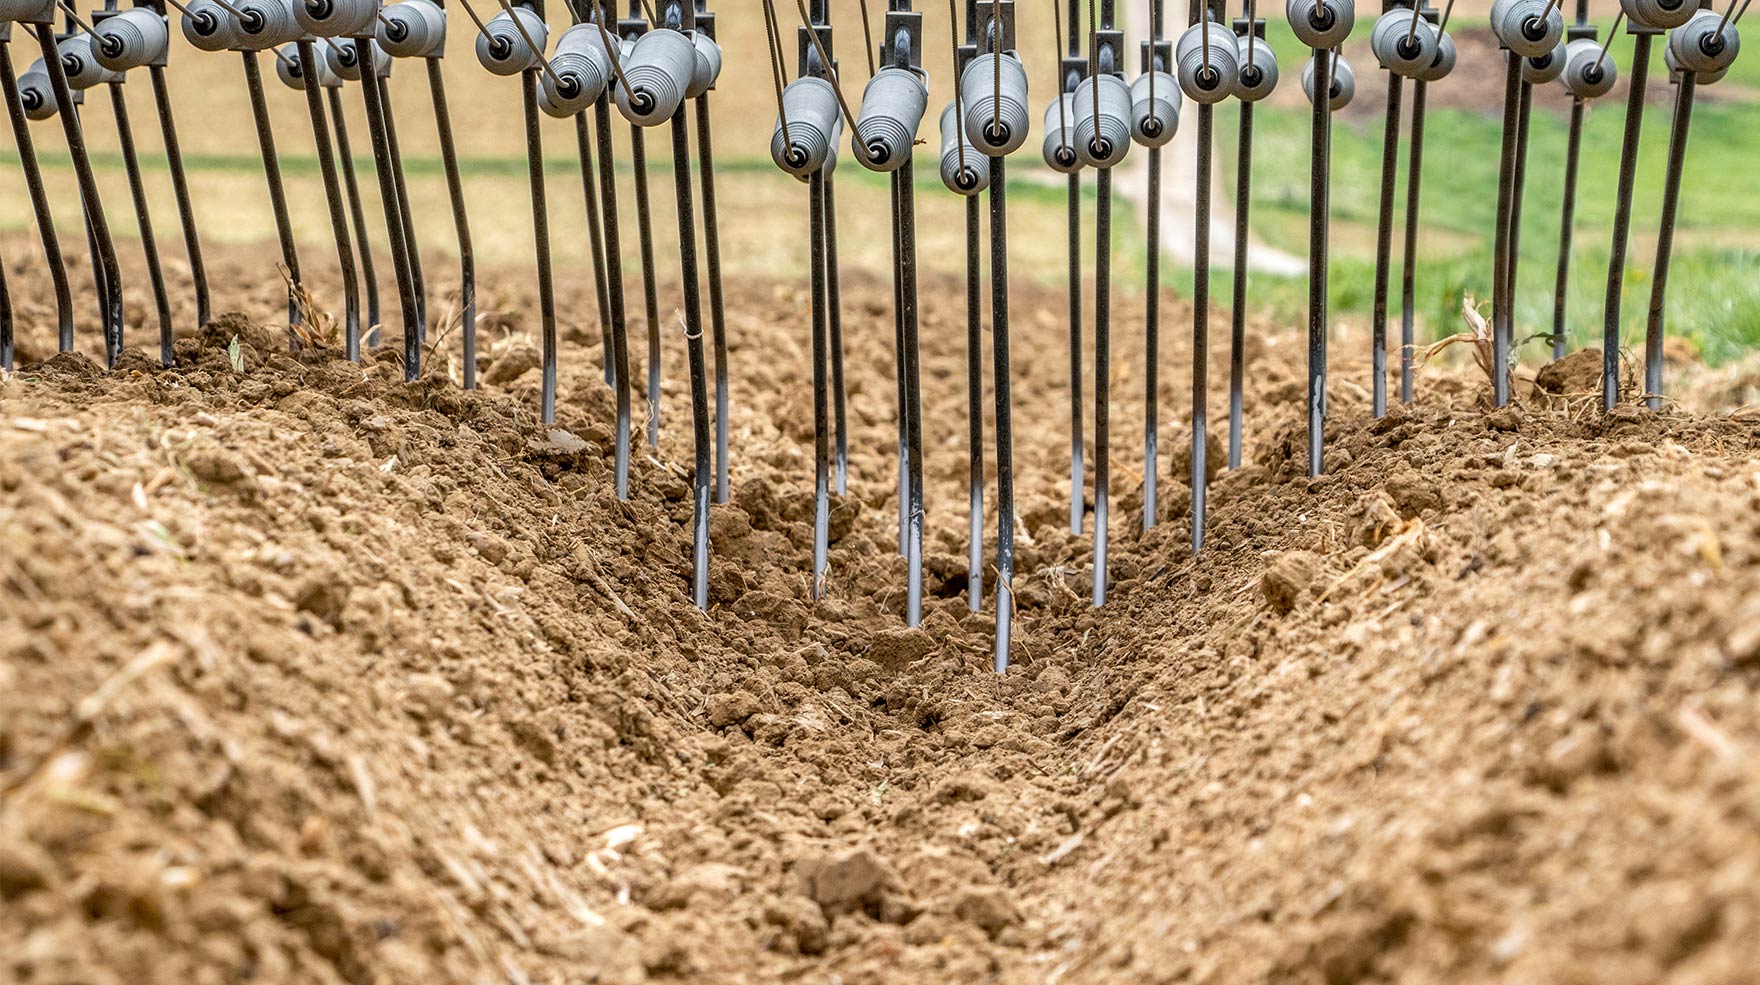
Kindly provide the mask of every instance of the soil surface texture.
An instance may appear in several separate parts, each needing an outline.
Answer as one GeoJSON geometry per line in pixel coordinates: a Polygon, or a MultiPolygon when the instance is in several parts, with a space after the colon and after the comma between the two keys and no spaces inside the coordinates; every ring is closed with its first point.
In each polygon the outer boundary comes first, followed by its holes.
{"type": "MultiPolygon", "coordinates": [[[[1228,314],[1210,319],[1210,528],[1203,552],[1190,552],[1191,307],[1169,294],[1162,310],[1159,524],[1142,532],[1144,313],[1140,287],[1121,288],[1112,332],[1112,599],[1092,609],[1092,536],[1069,532],[1069,347],[1061,292],[1021,286],[1013,294],[1018,640],[1008,674],[989,668],[994,586],[968,611],[964,285],[932,277],[922,285],[929,595],[921,629],[904,628],[904,564],[897,551],[891,284],[844,279],[850,493],[835,498],[827,598],[810,602],[813,436],[807,294],[798,282],[729,285],[733,501],[714,507],[711,609],[690,606],[690,405],[675,283],[663,282],[662,445],[637,444],[630,499],[611,491],[612,411],[590,278],[562,278],[560,409],[553,429],[537,422],[536,305],[528,271],[492,271],[482,282],[481,391],[458,387],[458,333],[437,325],[424,378],[405,384],[395,337],[354,366],[322,328],[290,355],[267,252],[216,252],[217,316],[204,330],[180,306],[176,368],[160,369],[150,314],[136,309],[119,367],[93,361],[90,292],[81,297],[81,351],[55,355],[46,279],[24,259],[7,269],[22,324],[19,370],[0,383],[0,981],[47,985],[263,983],[941,983],[1355,982],[1747,983],[1760,967],[1760,430],[1733,407],[1752,399],[1754,377],[1672,363],[1666,410],[1598,412],[1596,354],[1577,354],[1520,382],[1520,406],[1489,413],[1485,380],[1458,349],[1420,371],[1417,402],[1371,421],[1365,340],[1334,338],[1327,475],[1306,477],[1304,339],[1249,324],[1246,465],[1226,471],[1228,314]]],[[[631,319],[632,379],[645,380],[646,325],[631,319]]],[[[1084,392],[1089,468],[1095,460],[1091,377],[1084,392]]],[[[993,449],[985,537],[995,544],[993,449]]]]}

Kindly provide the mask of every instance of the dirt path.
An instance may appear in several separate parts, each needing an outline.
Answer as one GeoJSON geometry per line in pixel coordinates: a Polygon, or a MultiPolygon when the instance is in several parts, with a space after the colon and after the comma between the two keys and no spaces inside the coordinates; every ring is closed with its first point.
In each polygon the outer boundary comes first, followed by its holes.
{"type": "MultiPolygon", "coordinates": [[[[1195,238],[1197,146],[1197,106],[1189,100],[1184,101],[1179,128],[1163,152],[1163,188],[1159,215],[1163,254],[1178,264],[1189,266],[1196,260],[1195,238]]],[[[1214,267],[1232,267],[1236,238],[1234,206],[1235,174],[1223,171],[1218,160],[1213,166],[1213,186],[1211,198],[1211,254],[1214,267]]],[[[1137,146],[1120,169],[1120,190],[1135,204],[1138,221],[1147,227],[1148,153],[1137,146]]],[[[1252,271],[1290,276],[1304,273],[1307,264],[1300,258],[1252,239],[1247,262],[1252,271]]],[[[1146,4],[1126,4],[1123,24],[1131,57],[1132,79],[1139,64],[1134,56],[1141,39],[1149,35],[1149,12],[1146,4]]],[[[1177,29],[1170,27],[1177,39],[1177,29]]]]}
{"type": "MultiPolygon", "coordinates": [[[[405,385],[388,349],[358,368],[321,352],[290,358],[277,334],[240,315],[179,342],[180,370],[158,372],[138,349],[112,374],[65,355],[0,381],[0,978],[23,983],[396,982],[1741,982],[1760,961],[1760,459],[1751,422],[1623,413],[1604,420],[1568,396],[1486,416],[1472,377],[1429,369],[1415,410],[1367,422],[1359,339],[1337,340],[1331,475],[1310,482],[1301,459],[1299,342],[1254,335],[1248,468],[1217,478],[1210,548],[1189,556],[1179,455],[1163,483],[1164,523],[1138,534],[1139,307],[1120,305],[1114,604],[1087,606],[1088,542],[1065,533],[1061,292],[1016,291],[1021,662],[1003,679],[987,671],[989,617],[967,614],[963,585],[965,356],[956,283],[924,284],[931,594],[923,630],[902,629],[902,565],[892,549],[889,285],[855,277],[846,292],[854,451],[852,495],[837,504],[829,599],[806,602],[811,482],[804,295],[798,283],[749,283],[731,296],[735,502],[714,515],[713,609],[687,605],[686,389],[667,379],[663,447],[639,458],[629,503],[608,491],[609,413],[587,287],[566,285],[559,432],[536,426],[526,271],[485,274],[494,340],[480,395],[435,378],[405,385]]],[[[1178,449],[1190,355],[1172,342],[1163,369],[1164,449],[1178,449]]],[[[222,296],[272,318],[274,284],[222,296]]],[[[220,284],[262,268],[260,255],[220,255],[220,284]]],[[[1682,387],[1720,402],[1731,395],[1682,366],[1682,387]]],[[[15,297],[41,294],[41,273],[9,268],[15,297]]]]}

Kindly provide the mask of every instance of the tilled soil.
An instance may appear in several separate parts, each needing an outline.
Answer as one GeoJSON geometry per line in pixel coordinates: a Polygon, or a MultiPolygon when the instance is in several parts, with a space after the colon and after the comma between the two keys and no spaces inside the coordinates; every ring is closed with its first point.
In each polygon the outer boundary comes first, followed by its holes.
{"type": "MultiPolygon", "coordinates": [[[[1060,293],[1021,287],[1013,297],[1020,539],[1017,664],[1002,678],[989,671],[990,614],[968,613],[964,567],[966,440],[962,285],[931,279],[923,291],[931,595],[923,629],[903,628],[903,564],[895,552],[890,285],[846,280],[852,494],[836,500],[828,599],[809,603],[812,440],[805,292],[799,283],[739,284],[730,295],[734,503],[715,507],[711,610],[689,606],[688,398],[679,332],[667,331],[664,442],[638,455],[629,502],[610,492],[610,406],[588,285],[565,280],[561,399],[556,430],[537,425],[530,290],[521,271],[485,279],[485,390],[468,394],[437,374],[406,385],[391,344],[356,367],[328,347],[287,355],[262,254],[240,251],[217,260],[228,315],[180,340],[175,371],[135,348],[109,373],[81,354],[50,356],[40,271],[8,269],[28,319],[24,367],[0,385],[0,976],[23,983],[395,982],[1752,982],[1760,953],[1760,435],[1741,417],[1594,411],[1583,355],[1548,369],[1520,408],[1487,414],[1468,370],[1425,369],[1416,406],[1369,421],[1360,340],[1335,339],[1329,475],[1306,478],[1302,339],[1253,326],[1247,467],[1216,476],[1207,549],[1190,556],[1184,455],[1190,388],[1189,308],[1168,297],[1161,364],[1162,523],[1141,534],[1142,316],[1138,290],[1122,288],[1114,364],[1113,601],[1092,609],[1090,539],[1068,533],[1067,346],[1060,293]]],[[[1670,379],[1725,407],[1748,391],[1738,376],[1670,379]]],[[[1212,351],[1211,430],[1225,422],[1226,344],[1212,351]]]]}

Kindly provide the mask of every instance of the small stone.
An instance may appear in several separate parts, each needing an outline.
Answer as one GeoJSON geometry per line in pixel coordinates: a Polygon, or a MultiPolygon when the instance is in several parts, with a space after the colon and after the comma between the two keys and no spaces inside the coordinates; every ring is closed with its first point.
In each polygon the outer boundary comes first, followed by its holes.
{"type": "Polygon", "coordinates": [[[332,577],[316,576],[303,583],[295,597],[296,610],[311,614],[335,629],[342,629],[343,617],[349,595],[349,588],[332,577]]]}
{"type": "Polygon", "coordinates": [[[484,373],[482,381],[485,385],[505,385],[515,381],[525,374],[541,365],[541,360],[536,350],[528,346],[522,346],[512,349],[491,365],[484,373]]]}
{"type": "Polygon", "coordinates": [[[1486,427],[1490,430],[1501,432],[1513,432],[1518,431],[1525,415],[1519,408],[1512,406],[1506,406],[1493,411],[1487,415],[1485,419],[1486,427]]]}
{"type": "Polygon", "coordinates": [[[404,697],[407,711],[418,720],[428,720],[443,717],[456,691],[448,680],[438,675],[425,673],[415,673],[406,680],[404,697]]]}
{"type": "Polygon", "coordinates": [[[804,859],[795,867],[803,894],[817,903],[828,917],[859,910],[876,911],[888,896],[900,894],[902,884],[895,871],[881,859],[866,849],[859,849],[840,856],[829,858],[821,856],[804,859]]]}
{"type": "Polygon", "coordinates": [[[29,893],[45,888],[49,885],[54,862],[46,851],[29,841],[0,841],[0,900],[15,900],[29,893]]]}
{"type": "Polygon", "coordinates": [[[953,906],[956,916],[980,928],[993,939],[1006,928],[1020,921],[1021,916],[1011,897],[1004,889],[997,887],[970,888],[959,894],[953,906]]]}
{"type": "Polygon", "coordinates": [[[1536,375],[1536,384],[1542,390],[1550,394],[1562,396],[1577,396],[1600,392],[1602,376],[1602,354],[1600,348],[1588,348],[1575,351],[1542,367],[1536,375]]]}
{"type": "Polygon", "coordinates": [[[766,923],[779,928],[791,937],[796,951],[804,955],[818,955],[825,951],[829,942],[829,925],[823,912],[813,901],[799,896],[789,896],[775,899],[766,904],[764,917],[766,923]]]}
{"type": "Polygon", "coordinates": [[[1309,551],[1289,551],[1275,558],[1267,568],[1261,580],[1261,589],[1267,601],[1276,612],[1285,613],[1293,609],[1313,582],[1319,567],[1320,559],[1309,551]]]}
{"type": "Polygon", "coordinates": [[[720,728],[743,723],[761,711],[761,705],[757,698],[749,692],[741,690],[726,694],[720,694],[711,698],[708,705],[708,715],[712,727],[720,728]]]}
{"type": "Polygon", "coordinates": [[[190,452],[182,458],[182,464],[197,480],[210,485],[229,485],[241,482],[248,477],[243,458],[234,452],[221,448],[200,448],[190,452]]]}

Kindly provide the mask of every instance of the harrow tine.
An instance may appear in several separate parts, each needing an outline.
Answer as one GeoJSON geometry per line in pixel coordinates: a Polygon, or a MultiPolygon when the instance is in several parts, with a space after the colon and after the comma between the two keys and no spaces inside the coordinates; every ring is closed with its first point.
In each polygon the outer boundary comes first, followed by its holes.
{"type": "Polygon", "coordinates": [[[173,347],[173,325],[168,296],[150,214],[120,73],[116,80],[108,83],[121,153],[135,211],[138,229],[147,266],[150,286],[159,327],[160,365],[170,368],[175,362],[173,347]]]}
{"type": "Polygon", "coordinates": [[[684,302],[684,326],[692,394],[693,428],[695,459],[693,475],[693,598],[698,609],[708,609],[709,535],[709,514],[713,466],[711,458],[712,441],[709,424],[709,403],[706,379],[697,255],[695,210],[691,183],[690,148],[685,109],[682,103],[672,116],[671,124],[684,302]]]}
{"type": "Polygon", "coordinates": [[[123,307],[119,267],[110,231],[96,183],[77,110],[59,54],[55,35],[51,24],[44,22],[33,25],[54,98],[61,109],[60,116],[80,191],[89,237],[93,244],[94,265],[97,270],[107,367],[114,367],[123,343],[123,307]]]}
{"type": "Polygon", "coordinates": [[[1645,400],[1650,410],[1660,410],[1663,390],[1665,301],[1679,202],[1686,146],[1690,127],[1698,73],[1681,69],[1673,73],[1677,89],[1670,133],[1664,182],[1659,233],[1646,325],[1645,400]]]}
{"type": "Polygon", "coordinates": [[[303,323],[298,297],[303,286],[296,246],[290,223],[276,145],[264,95],[256,50],[245,50],[240,53],[258,142],[283,261],[289,275],[287,333],[290,351],[298,351],[300,344],[297,330],[303,323]]]}
{"type": "Polygon", "coordinates": [[[1603,333],[1602,410],[1612,411],[1619,399],[1619,369],[1620,327],[1626,253],[1629,243],[1631,201],[1636,177],[1636,159],[1641,135],[1644,99],[1653,38],[1661,31],[1634,23],[1627,28],[1634,36],[1633,56],[1622,142],[1620,165],[1614,206],[1613,231],[1604,308],[1603,333]]]}
{"type": "MultiPolygon", "coordinates": [[[[704,243],[709,296],[711,333],[714,352],[715,394],[715,500],[720,503],[729,503],[729,384],[723,289],[720,259],[720,245],[712,146],[709,91],[715,87],[712,83],[696,99],[696,131],[703,216],[704,243]]],[[[698,0],[697,29],[714,41],[715,17],[703,10],[703,3],[698,0]]]]}
{"type": "Polygon", "coordinates": [[[1568,125],[1560,226],[1559,248],[1555,281],[1555,291],[1551,343],[1551,356],[1555,361],[1566,355],[1567,333],[1567,290],[1569,280],[1577,184],[1584,117],[1585,99],[1576,96],[1572,101],[1568,125]]]}
{"type": "Polygon", "coordinates": [[[331,138],[322,95],[322,59],[315,42],[308,38],[303,38],[295,43],[302,82],[301,86],[311,124],[332,232],[335,242],[344,300],[344,339],[358,340],[360,332],[359,286],[349,232],[345,201],[332,152],[331,138]]]}
{"type": "Polygon", "coordinates": [[[1401,404],[1411,404],[1414,398],[1415,340],[1415,271],[1421,197],[1422,162],[1427,102],[1428,81],[1420,78],[1414,81],[1412,99],[1409,141],[1410,147],[1407,176],[1404,237],[1402,243],[1400,397],[1401,404]]]}
{"type": "Polygon", "coordinates": [[[847,494],[848,451],[847,402],[846,395],[842,320],[840,264],[838,250],[837,217],[834,173],[837,151],[834,147],[824,173],[823,192],[825,203],[825,220],[823,228],[827,283],[825,302],[827,309],[828,341],[830,360],[832,406],[834,487],[839,496],[847,494]]]}
{"type": "MultiPolygon", "coordinates": [[[[413,208],[410,202],[398,135],[396,119],[386,77],[372,71],[374,87],[378,90],[383,113],[383,123],[388,160],[391,168],[402,233],[400,238],[411,280],[412,301],[415,307],[415,323],[418,343],[425,344],[428,327],[427,300],[421,254],[413,223],[413,208]]],[[[419,354],[416,369],[419,375],[419,354]]],[[[363,81],[367,73],[363,67],[363,81]]]]}
{"type": "Polygon", "coordinates": [[[460,304],[462,337],[463,387],[468,390],[477,388],[476,351],[477,347],[476,328],[477,310],[474,253],[448,104],[439,56],[423,57],[435,119],[460,259],[460,304]]]}
{"type": "Polygon", "coordinates": [[[174,196],[177,205],[184,244],[194,286],[198,327],[205,326],[211,318],[211,294],[184,162],[168,89],[164,65],[151,64],[147,66],[174,196]]]}
{"type": "MultiPolygon", "coordinates": [[[[1145,353],[1144,384],[1145,408],[1142,524],[1145,533],[1158,523],[1159,438],[1159,385],[1161,210],[1163,177],[1162,148],[1158,143],[1147,146],[1146,232],[1145,353]]],[[[1142,50],[1143,71],[1150,87],[1157,85],[1157,73],[1165,73],[1166,66],[1164,57],[1165,7],[1163,0],[1151,0],[1151,37],[1142,50]]],[[[1200,159],[1201,178],[1207,179],[1208,163],[1200,159]]],[[[1200,141],[1208,135],[1208,129],[1200,129],[1200,141]]],[[[1207,264],[1207,250],[1198,258],[1207,264]]],[[[1201,123],[1207,122],[1208,116],[1200,116],[1201,123]]]]}
{"type": "Polygon", "coordinates": [[[540,68],[526,68],[521,73],[521,97],[525,126],[526,146],[541,324],[542,374],[540,404],[540,421],[547,425],[554,422],[557,381],[557,337],[539,110],[537,103],[540,68]]]}
{"type": "Polygon", "coordinates": [[[605,271],[605,247],[593,155],[591,125],[585,109],[574,114],[577,150],[587,222],[589,252],[593,267],[596,308],[600,325],[604,381],[608,386],[617,387],[617,372],[613,352],[608,294],[605,271]]]}
{"type": "Polygon", "coordinates": [[[9,34],[10,24],[0,24],[0,95],[4,98],[15,142],[20,158],[54,293],[58,332],[58,352],[71,352],[74,342],[71,291],[38,160],[22,102],[10,54],[9,34]]]}
{"type": "MultiPolygon", "coordinates": [[[[326,88],[325,95],[334,134],[337,154],[360,266],[360,279],[365,285],[366,307],[364,331],[376,341],[380,317],[379,293],[371,243],[366,230],[366,219],[347,131],[339,86],[326,88]]],[[[352,332],[345,331],[345,357],[351,362],[359,362],[363,327],[357,324],[352,332]]]]}
{"type": "Polygon", "coordinates": [[[405,235],[406,225],[401,215],[404,205],[398,195],[387,139],[383,101],[385,93],[374,77],[372,40],[359,36],[352,40],[356,61],[362,68],[360,79],[375,167],[386,224],[395,277],[399,293],[403,332],[405,381],[412,381],[420,375],[420,334],[418,323],[421,316],[408,257],[405,235]]]}

